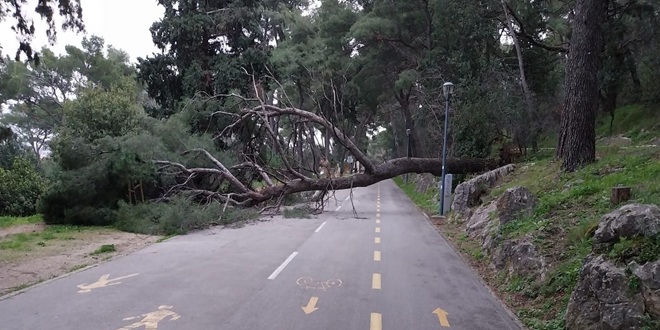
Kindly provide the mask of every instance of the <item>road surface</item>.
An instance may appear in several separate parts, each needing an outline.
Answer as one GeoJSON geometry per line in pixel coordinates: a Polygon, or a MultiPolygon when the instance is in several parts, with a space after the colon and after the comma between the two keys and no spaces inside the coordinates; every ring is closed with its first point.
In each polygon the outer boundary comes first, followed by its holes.
{"type": "Polygon", "coordinates": [[[213,229],[178,237],[151,246],[132,254],[71,275],[36,286],[16,295],[0,299],[0,330],[120,329],[181,330],[222,329],[232,330],[291,329],[422,330],[445,329],[488,330],[521,329],[514,320],[391,180],[353,191],[353,201],[358,218],[354,216],[348,191],[339,191],[324,213],[314,219],[276,219],[236,229],[213,229]]]}

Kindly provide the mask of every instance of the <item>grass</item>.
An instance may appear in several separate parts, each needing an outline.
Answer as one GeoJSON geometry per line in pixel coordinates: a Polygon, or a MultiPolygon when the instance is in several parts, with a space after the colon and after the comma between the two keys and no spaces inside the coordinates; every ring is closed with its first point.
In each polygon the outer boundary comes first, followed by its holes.
{"type": "Polygon", "coordinates": [[[53,240],[71,240],[75,238],[71,235],[75,232],[86,230],[87,228],[71,226],[48,226],[42,232],[22,233],[7,236],[4,238],[0,239],[0,250],[29,251],[39,247],[43,247],[53,240]]]}
{"type": "MultiPolygon", "coordinates": [[[[657,137],[660,130],[660,112],[658,108],[636,104],[637,105],[630,105],[618,108],[615,113],[614,123],[612,129],[612,135],[618,135],[622,134],[630,138],[635,143],[645,144],[652,138],[657,137]]],[[[599,120],[599,124],[596,129],[597,136],[602,137],[610,135],[609,129],[610,119],[610,115],[604,115],[599,120]]]]}
{"type": "Polygon", "coordinates": [[[430,215],[439,213],[438,210],[439,205],[438,198],[437,187],[431,187],[425,192],[420,193],[416,191],[416,187],[412,179],[406,184],[404,181],[403,177],[396,177],[392,180],[404,191],[413,202],[425,212],[430,215]]]}
{"type": "MultiPolygon", "coordinates": [[[[531,281],[496,272],[489,267],[490,259],[479,252],[479,243],[468,238],[460,224],[445,224],[441,230],[457,248],[468,257],[471,264],[477,268],[488,283],[513,309],[525,325],[531,329],[548,330],[563,329],[566,306],[577,281],[584,258],[592,251],[591,239],[602,215],[621,207],[610,203],[611,188],[619,185],[631,187],[632,195],[629,202],[660,205],[660,147],[617,147],[597,146],[597,162],[573,173],[562,173],[557,162],[551,158],[552,152],[533,156],[530,161],[518,165],[515,171],[494,188],[486,199],[494,199],[507,189],[517,186],[525,186],[539,199],[532,215],[509,222],[501,228],[502,239],[516,239],[531,234],[538,249],[550,267],[544,281],[531,281]]],[[[660,257],[660,237],[622,240],[605,253],[612,259],[626,262],[632,259],[641,262],[656,260],[660,257]]],[[[395,180],[416,204],[426,211],[434,212],[436,191],[417,193],[412,184],[404,185],[400,177],[395,180]]],[[[621,117],[621,129],[627,129],[639,109],[631,109],[630,118],[621,117]]],[[[636,286],[633,280],[629,286],[636,286]]]]}
{"type": "Polygon", "coordinates": [[[101,246],[93,252],[89,254],[91,255],[98,255],[106,253],[116,252],[116,248],[114,244],[106,244],[101,246]]]}
{"type": "Polygon", "coordinates": [[[37,224],[43,223],[43,218],[40,214],[27,217],[20,217],[0,216],[0,229],[18,225],[37,224]]]}

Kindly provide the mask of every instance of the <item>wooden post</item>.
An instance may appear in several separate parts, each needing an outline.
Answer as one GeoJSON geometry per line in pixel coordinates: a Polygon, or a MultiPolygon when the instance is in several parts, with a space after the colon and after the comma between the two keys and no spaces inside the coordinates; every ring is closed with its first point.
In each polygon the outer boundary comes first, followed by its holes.
{"type": "Polygon", "coordinates": [[[613,187],[611,191],[611,203],[614,205],[620,204],[622,202],[628,201],[631,197],[631,188],[629,187],[613,187]]]}

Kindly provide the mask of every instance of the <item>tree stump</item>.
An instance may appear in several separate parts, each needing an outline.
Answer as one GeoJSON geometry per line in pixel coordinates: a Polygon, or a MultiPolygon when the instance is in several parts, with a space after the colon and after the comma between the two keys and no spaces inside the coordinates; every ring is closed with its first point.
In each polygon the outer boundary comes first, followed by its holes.
{"type": "Polygon", "coordinates": [[[611,191],[611,204],[616,205],[629,200],[631,196],[631,188],[629,187],[614,187],[611,191]]]}

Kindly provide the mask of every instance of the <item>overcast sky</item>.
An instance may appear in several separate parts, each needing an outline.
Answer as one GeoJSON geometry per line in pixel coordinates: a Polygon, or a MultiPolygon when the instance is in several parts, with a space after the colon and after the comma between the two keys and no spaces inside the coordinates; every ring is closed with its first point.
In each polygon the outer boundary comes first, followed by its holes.
{"type": "MultiPolygon", "coordinates": [[[[126,51],[130,56],[134,63],[137,57],[145,57],[158,50],[153,44],[149,29],[152,23],[162,18],[164,11],[163,7],[158,6],[156,0],[80,0],[83,11],[83,18],[88,36],[95,35],[103,37],[107,45],[126,51]]],[[[5,21],[0,24],[0,42],[3,54],[13,57],[18,47],[17,39],[10,27],[15,22],[8,16],[5,21]]],[[[71,44],[79,47],[84,34],[77,34],[70,32],[58,32],[57,44],[49,47],[59,54],[64,53],[64,46],[71,44]]],[[[37,15],[33,11],[35,0],[30,0],[28,8],[33,10],[27,12],[29,16],[34,18],[37,31],[33,41],[33,48],[38,49],[47,44],[47,38],[45,34],[45,26],[39,18],[33,16],[37,15]]],[[[56,23],[61,26],[61,19],[56,23]]]]}

